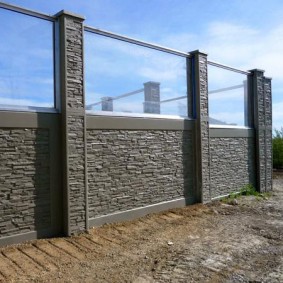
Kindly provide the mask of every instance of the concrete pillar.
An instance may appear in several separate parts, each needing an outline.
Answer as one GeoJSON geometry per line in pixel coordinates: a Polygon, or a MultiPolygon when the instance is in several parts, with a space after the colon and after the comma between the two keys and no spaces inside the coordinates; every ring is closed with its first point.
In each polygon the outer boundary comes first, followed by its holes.
{"type": "Polygon", "coordinates": [[[85,109],[84,86],[83,55],[83,17],[64,11],[57,13],[60,37],[59,41],[60,57],[60,82],[61,104],[62,138],[62,152],[63,162],[62,167],[64,199],[64,231],[67,236],[75,234],[88,228],[87,190],[86,159],[86,124],[85,109]]]}
{"type": "Polygon", "coordinates": [[[267,191],[271,191],[272,189],[272,173],[273,169],[272,148],[272,91],[271,78],[269,78],[265,77],[264,83],[265,103],[265,146],[266,154],[265,152],[266,159],[265,157],[266,167],[266,179],[265,177],[266,185],[265,190],[267,191]]]}
{"type": "Polygon", "coordinates": [[[256,147],[257,189],[260,192],[270,191],[272,188],[272,117],[271,94],[271,79],[264,77],[264,71],[256,69],[250,71],[251,73],[250,78],[252,82],[252,87],[254,103],[254,113],[253,113],[256,142],[255,140],[256,147]]]}
{"type": "Polygon", "coordinates": [[[149,113],[160,114],[160,83],[156,82],[150,82],[144,83],[144,113],[149,113]]]}
{"type": "Polygon", "coordinates": [[[188,105],[188,111],[196,121],[194,137],[195,137],[195,166],[196,170],[195,174],[196,178],[195,187],[195,201],[200,202],[207,202],[211,200],[210,181],[210,174],[209,131],[209,122],[208,99],[208,88],[207,65],[207,54],[197,51],[190,52],[191,56],[188,60],[188,86],[189,94],[192,98],[192,106],[188,105]]]}
{"type": "Polygon", "coordinates": [[[100,110],[105,111],[113,111],[113,98],[111,97],[102,97],[101,100],[102,109],[100,110]]]}

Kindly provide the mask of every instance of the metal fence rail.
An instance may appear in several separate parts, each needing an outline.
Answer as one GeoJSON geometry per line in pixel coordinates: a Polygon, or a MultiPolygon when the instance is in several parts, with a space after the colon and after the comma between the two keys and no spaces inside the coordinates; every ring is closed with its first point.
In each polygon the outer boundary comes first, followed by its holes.
{"type": "Polygon", "coordinates": [[[0,3],[0,8],[1,8],[12,11],[27,15],[38,18],[54,22],[56,19],[56,17],[54,16],[49,15],[35,11],[31,10],[16,6],[8,4],[1,2],[0,3]]]}
{"type": "Polygon", "coordinates": [[[207,64],[212,66],[217,67],[231,71],[246,75],[252,74],[250,72],[242,70],[226,65],[212,61],[208,60],[207,63],[207,64]]]}
{"type": "Polygon", "coordinates": [[[126,42],[130,43],[149,48],[172,54],[183,57],[190,57],[190,53],[188,53],[169,48],[159,45],[151,43],[129,37],[122,35],[103,30],[88,26],[84,26],[84,30],[92,33],[97,34],[115,39],[126,42]]]}

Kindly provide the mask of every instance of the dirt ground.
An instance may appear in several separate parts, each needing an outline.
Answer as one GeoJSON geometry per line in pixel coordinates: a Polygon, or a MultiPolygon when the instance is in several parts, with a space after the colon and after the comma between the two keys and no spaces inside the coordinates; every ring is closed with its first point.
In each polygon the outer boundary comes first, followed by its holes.
{"type": "Polygon", "coordinates": [[[0,282],[123,282],[143,283],[148,282],[283,282],[283,173],[274,175],[274,191],[270,198],[241,197],[236,205],[230,205],[218,202],[207,205],[196,205],[152,215],[134,221],[104,226],[91,230],[86,234],[70,238],[58,238],[33,241],[25,244],[12,246],[0,249],[0,282]]]}

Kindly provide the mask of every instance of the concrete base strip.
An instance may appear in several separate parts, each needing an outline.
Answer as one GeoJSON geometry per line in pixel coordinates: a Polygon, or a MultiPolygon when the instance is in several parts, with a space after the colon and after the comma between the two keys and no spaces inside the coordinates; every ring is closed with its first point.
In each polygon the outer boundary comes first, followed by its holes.
{"type": "Polygon", "coordinates": [[[192,199],[181,198],[175,200],[163,202],[138,208],[106,215],[93,218],[89,219],[89,226],[91,227],[100,226],[104,224],[109,223],[119,222],[133,220],[133,219],[141,217],[151,213],[155,213],[167,210],[169,209],[185,207],[186,206],[194,203],[192,199]]]}
{"type": "Polygon", "coordinates": [[[25,233],[23,233],[15,235],[8,236],[1,238],[0,239],[0,247],[3,246],[8,245],[21,243],[27,241],[33,240],[41,238],[48,238],[60,235],[61,233],[60,231],[48,229],[48,230],[33,231],[25,233]]]}

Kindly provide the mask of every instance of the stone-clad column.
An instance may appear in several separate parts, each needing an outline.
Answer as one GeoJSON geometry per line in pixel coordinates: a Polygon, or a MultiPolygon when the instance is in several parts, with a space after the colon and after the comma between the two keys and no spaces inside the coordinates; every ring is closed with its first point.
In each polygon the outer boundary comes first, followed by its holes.
{"type": "Polygon", "coordinates": [[[269,78],[265,77],[264,82],[265,104],[265,150],[266,150],[265,154],[266,160],[265,158],[266,166],[266,184],[265,190],[268,191],[272,190],[272,172],[273,168],[272,151],[272,97],[271,78],[269,78]]]}
{"type": "Polygon", "coordinates": [[[113,98],[111,97],[102,97],[101,100],[101,110],[104,111],[109,111],[113,112],[113,98]]]}
{"type": "Polygon", "coordinates": [[[195,127],[195,151],[196,153],[195,158],[196,170],[195,174],[196,178],[195,188],[196,192],[195,197],[197,202],[207,202],[211,200],[210,183],[210,171],[209,140],[209,122],[208,99],[208,88],[207,65],[207,55],[198,51],[190,52],[191,56],[188,60],[188,84],[189,92],[192,97],[193,108],[189,106],[189,113],[192,112],[192,115],[196,122],[195,127]]]}
{"type": "Polygon", "coordinates": [[[87,193],[86,164],[86,129],[85,125],[86,121],[85,112],[84,85],[83,54],[83,17],[65,11],[61,11],[56,15],[59,21],[60,47],[60,80],[62,132],[62,152],[63,162],[62,167],[64,198],[64,231],[66,235],[70,235],[75,234],[88,228],[87,193]]]}
{"type": "Polygon", "coordinates": [[[144,113],[149,113],[160,114],[160,83],[151,81],[149,82],[144,83],[144,113]]]}
{"type": "Polygon", "coordinates": [[[261,192],[270,191],[272,188],[272,127],[271,92],[271,80],[264,77],[264,71],[256,69],[255,70],[251,70],[251,72],[253,83],[254,111],[254,125],[256,136],[256,151],[257,183],[257,190],[261,192]]]}

